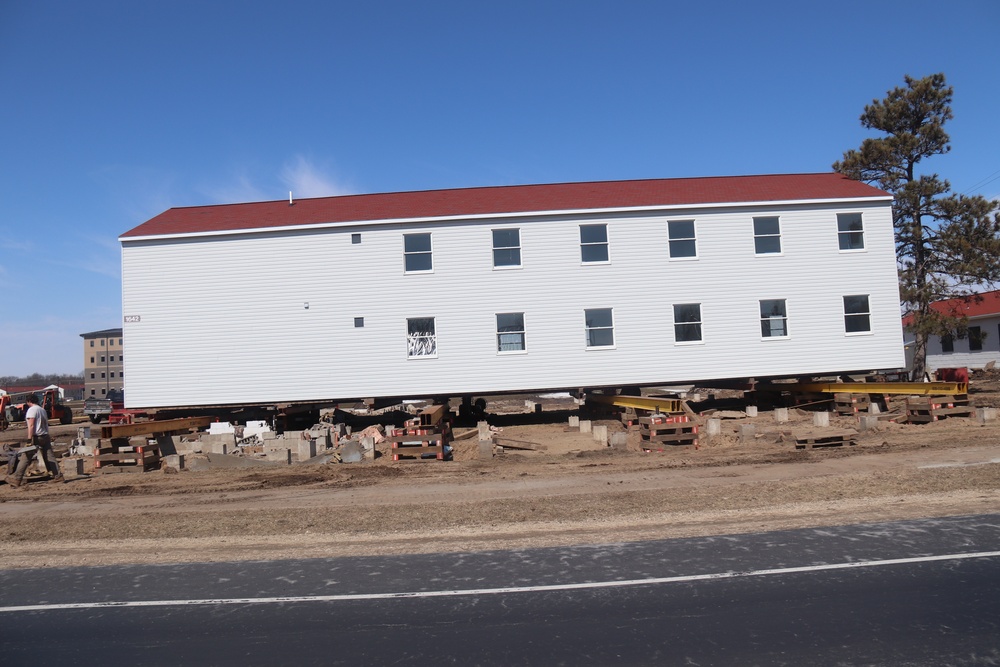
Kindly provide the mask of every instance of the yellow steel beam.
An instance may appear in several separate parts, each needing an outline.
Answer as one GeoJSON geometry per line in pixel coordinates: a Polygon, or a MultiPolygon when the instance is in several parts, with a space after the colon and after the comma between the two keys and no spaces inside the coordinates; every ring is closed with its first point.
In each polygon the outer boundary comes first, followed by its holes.
{"type": "Polygon", "coordinates": [[[825,393],[859,393],[893,395],[935,395],[968,394],[968,384],[952,382],[811,382],[805,383],[771,384],[757,386],[758,391],[779,391],[825,393]]]}
{"type": "Polygon", "coordinates": [[[651,397],[595,394],[586,394],[586,401],[621,407],[629,407],[634,409],[653,410],[667,413],[682,412],[683,408],[679,399],[651,397]]]}
{"type": "Polygon", "coordinates": [[[206,427],[215,419],[211,417],[196,417],[194,418],[187,418],[142,422],[129,424],[101,426],[101,438],[124,438],[142,435],[151,435],[206,427]]]}

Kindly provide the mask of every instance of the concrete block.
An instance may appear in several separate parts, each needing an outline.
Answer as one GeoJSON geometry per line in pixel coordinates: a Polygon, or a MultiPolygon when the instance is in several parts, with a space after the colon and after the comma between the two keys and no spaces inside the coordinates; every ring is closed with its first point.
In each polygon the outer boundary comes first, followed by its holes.
{"type": "Polygon", "coordinates": [[[299,461],[304,461],[312,458],[317,455],[317,440],[303,440],[301,439],[297,441],[297,452],[299,461]]]}
{"type": "Polygon", "coordinates": [[[747,417],[758,417],[758,406],[746,406],[745,411],[747,417]]]}
{"type": "Polygon", "coordinates": [[[593,425],[591,430],[594,440],[603,445],[607,445],[609,441],[608,425],[593,425]]]}
{"type": "Polygon", "coordinates": [[[537,413],[542,411],[541,403],[529,400],[525,400],[525,406],[529,412],[537,413]]]}
{"type": "Polygon", "coordinates": [[[813,413],[813,422],[814,426],[819,427],[829,427],[830,423],[830,412],[817,412],[813,413]]]}
{"type": "Polygon", "coordinates": [[[281,447],[265,448],[265,460],[272,461],[283,462],[287,464],[291,464],[292,456],[292,450],[289,448],[281,447]]]}
{"type": "Polygon", "coordinates": [[[869,414],[873,414],[876,415],[881,413],[881,409],[878,403],[874,401],[869,403],[868,410],[869,414]]]}
{"type": "Polygon", "coordinates": [[[616,449],[625,449],[627,444],[627,433],[619,431],[610,434],[609,439],[609,446],[616,449]]]}
{"type": "Polygon", "coordinates": [[[997,409],[993,407],[980,407],[976,409],[976,419],[978,423],[984,424],[989,421],[995,421],[997,418],[997,409]]]}
{"type": "Polygon", "coordinates": [[[721,419],[715,418],[709,418],[706,423],[706,434],[709,436],[716,436],[721,435],[721,419]]]}
{"type": "Polygon", "coordinates": [[[789,417],[788,408],[783,407],[779,408],[775,408],[773,414],[774,414],[774,418],[777,423],[786,423],[789,421],[789,417]]]}
{"type": "Polygon", "coordinates": [[[588,433],[592,432],[592,420],[581,420],[579,421],[579,425],[581,433],[588,433]]]}
{"type": "Polygon", "coordinates": [[[179,470],[183,470],[185,466],[185,456],[182,454],[166,455],[163,460],[166,466],[179,470]]]}
{"type": "Polygon", "coordinates": [[[492,440],[492,433],[489,426],[488,422],[484,421],[477,422],[478,432],[478,437],[480,441],[488,440],[492,440]]]}
{"type": "Polygon", "coordinates": [[[278,434],[273,431],[264,431],[259,434],[259,436],[263,442],[272,441],[278,439],[278,434]]]}
{"type": "Polygon", "coordinates": [[[347,441],[342,446],[340,451],[341,455],[341,461],[344,463],[354,463],[361,462],[364,458],[364,452],[360,443],[355,441],[347,441]]]}
{"type": "Polygon", "coordinates": [[[571,415],[568,419],[568,424],[570,428],[580,428],[580,417],[577,415],[571,415]]]}
{"type": "Polygon", "coordinates": [[[60,470],[65,477],[76,477],[84,474],[84,462],[82,458],[72,458],[68,459],[62,459],[59,464],[60,466],[60,470]]]}
{"type": "Polygon", "coordinates": [[[492,440],[478,440],[478,459],[491,459],[494,454],[494,444],[492,440]]]}
{"type": "Polygon", "coordinates": [[[208,452],[214,454],[228,454],[234,449],[234,444],[227,442],[213,439],[212,441],[208,443],[208,452]]]}
{"type": "Polygon", "coordinates": [[[755,441],[756,437],[756,425],[752,424],[741,424],[740,427],[739,438],[741,443],[751,443],[755,441]]]}
{"type": "Polygon", "coordinates": [[[863,415],[859,415],[859,430],[863,432],[873,430],[878,430],[879,428],[880,421],[878,417],[874,415],[863,415]]]}

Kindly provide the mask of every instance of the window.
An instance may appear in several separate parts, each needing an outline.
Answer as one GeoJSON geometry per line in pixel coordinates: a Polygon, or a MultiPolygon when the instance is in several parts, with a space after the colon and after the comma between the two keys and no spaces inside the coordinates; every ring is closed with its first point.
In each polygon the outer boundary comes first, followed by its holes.
{"type": "Polygon", "coordinates": [[[363,328],[364,326],[364,318],[362,317],[355,317],[354,320],[354,327],[357,328],[363,328]]]}
{"type": "Polygon", "coordinates": [[[432,260],[431,237],[431,233],[419,233],[417,234],[404,234],[404,266],[406,272],[426,272],[432,270],[432,260]]]}
{"type": "Polygon", "coordinates": [[[437,355],[435,322],[434,318],[407,318],[408,335],[407,339],[408,357],[432,357],[437,355]]]}
{"type": "Polygon", "coordinates": [[[361,242],[361,234],[359,233],[352,233],[351,238],[352,245],[353,244],[360,244],[361,242]]]}
{"type": "Polygon", "coordinates": [[[871,326],[869,300],[868,295],[853,295],[843,297],[845,320],[845,330],[847,334],[856,333],[871,333],[871,326]]]}
{"type": "Polygon", "coordinates": [[[602,308],[600,309],[585,309],[585,316],[587,348],[608,347],[614,346],[614,333],[612,308],[602,308]]]}
{"type": "Polygon", "coordinates": [[[123,379],[124,377],[124,373],[123,371],[119,373],[119,379],[123,379]]]}
{"type": "Polygon", "coordinates": [[[121,346],[123,344],[123,340],[121,339],[119,339],[118,344],[119,342],[119,346],[121,346]]]}
{"type": "Polygon", "coordinates": [[[101,339],[100,344],[103,348],[105,345],[105,340],[103,339],[101,339]]]}
{"type": "Polygon", "coordinates": [[[697,252],[695,234],[695,227],[693,219],[685,221],[668,221],[669,252],[670,258],[682,258],[697,257],[697,252]]]}
{"type": "Polygon", "coordinates": [[[101,391],[101,395],[105,395],[106,391],[106,388],[102,388],[101,391]]]}
{"type": "Polygon", "coordinates": [[[781,247],[780,226],[778,217],[755,217],[753,220],[754,234],[755,254],[759,255],[768,254],[781,254],[781,247]]]}
{"type": "Polygon", "coordinates": [[[701,319],[700,304],[677,304],[673,305],[675,338],[675,342],[679,343],[690,342],[698,342],[702,341],[702,326],[701,319]]]}
{"type": "Polygon", "coordinates": [[[101,378],[103,379],[106,378],[106,373],[102,372],[101,374],[101,378]]]}
{"type": "Polygon", "coordinates": [[[580,225],[581,261],[584,263],[609,262],[609,253],[607,229],[607,224],[590,224],[588,225],[580,225]]]}
{"type": "Polygon", "coordinates": [[[90,342],[90,347],[94,347],[95,346],[95,342],[92,338],[89,342],[90,342]]]}
{"type": "Polygon", "coordinates": [[[96,357],[92,356],[90,358],[90,363],[93,364],[95,363],[95,358],[96,357]]]}
{"type": "Polygon", "coordinates": [[[941,345],[943,353],[954,353],[954,338],[952,334],[947,334],[941,337],[941,345]]]}
{"type": "Polygon", "coordinates": [[[114,378],[115,376],[115,372],[110,372],[110,378],[114,378]]]}
{"type": "Polygon", "coordinates": [[[849,213],[847,214],[837,214],[838,226],[839,246],[840,250],[860,250],[865,248],[862,215],[859,213],[849,213]]]}
{"type": "Polygon", "coordinates": [[[112,362],[116,361],[115,360],[115,356],[113,355],[109,357],[109,361],[112,362]]]}
{"type": "Polygon", "coordinates": [[[91,389],[90,392],[91,396],[96,395],[96,391],[95,389],[91,389]]]}
{"type": "Polygon", "coordinates": [[[497,352],[512,352],[525,351],[525,330],[523,313],[502,313],[496,315],[497,352]]]}
{"type": "Polygon", "coordinates": [[[784,337],[788,336],[787,318],[786,309],[786,303],[784,299],[760,300],[761,334],[763,338],[780,337],[784,337]]]}
{"type": "Polygon", "coordinates": [[[492,230],[493,250],[493,267],[517,267],[521,266],[521,254],[519,236],[519,229],[496,229],[492,230]]]}
{"type": "Polygon", "coordinates": [[[983,346],[984,334],[980,326],[971,326],[968,328],[969,346],[970,351],[983,351],[983,346]]]}
{"type": "Polygon", "coordinates": [[[95,373],[90,373],[90,379],[95,379],[95,373]]]}
{"type": "Polygon", "coordinates": [[[101,362],[104,363],[106,362],[106,358],[103,354],[100,359],[101,362]]]}

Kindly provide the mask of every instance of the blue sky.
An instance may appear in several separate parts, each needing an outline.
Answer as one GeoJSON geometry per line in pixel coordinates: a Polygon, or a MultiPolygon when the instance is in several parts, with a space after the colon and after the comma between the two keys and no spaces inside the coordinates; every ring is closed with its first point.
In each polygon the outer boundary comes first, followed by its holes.
{"type": "Polygon", "coordinates": [[[121,326],[120,234],[170,207],[309,196],[527,183],[825,171],[866,136],[858,121],[864,105],[912,76],[944,72],[955,89],[951,152],[924,165],[949,179],[956,191],[1000,197],[1000,78],[1000,3],[995,0],[790,2],[544,1],[230,1],[0,0],[0,282],[5,288],[0,317],[0,376],[83,371],[82,332],[121,326]]]}

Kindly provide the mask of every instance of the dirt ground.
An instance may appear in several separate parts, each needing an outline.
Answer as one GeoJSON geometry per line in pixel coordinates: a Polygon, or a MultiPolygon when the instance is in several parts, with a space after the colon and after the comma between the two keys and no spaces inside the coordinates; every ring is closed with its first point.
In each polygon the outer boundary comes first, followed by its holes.
{"type": "MultiPolygon", "coordinates": [[[[483,460],[475,437],[454,442],[454,461],[393,462],[389,456],[354,464],[278,464],[220,455],[187,456],[186,469],[122,474],[89,474],[69,478],[65,485],[38,480],[16,488],[0,484],[0,561],[7,567],[43,567],[129,563],[244,560],[501,549],[683,537],[1000,511],[1000,422],[954,417],[927,424],[879,423],[879,429],[858,433],[855,446],[797,449],[789,434],[814,431],[812,413],[792,409],[790,423],[778,424],[772,412],[761,410],[757,416],[722,420],[723,434],[707,438],[704,417],[695,419],[701,430],[699,446],[666,447],[664,452],[642,452],[637,432],[629,433],[627,447],[613,450],[566,424],[573,407],[566,399],[547,397],[542,415],[523,413],[523,398],[492,405],[504,454],[483,460]],[[754,423],[756,435],[740,440],[740,425],[754,423]]],[[[1000,407],[1000,372],[974,375],[969,397],[975,407],[1000,407]]],[[[69,443],[81,423],[53,427],[54,441],[69,443]]],[[[0,442],[24,442],[25,431],[22,423],[0,433],[0,442]]],[[[832,416],[830,431],[858,429],[857,418],[832,416]]],[[[621,432],[620,421],[598,422],[621,432]]]]}

